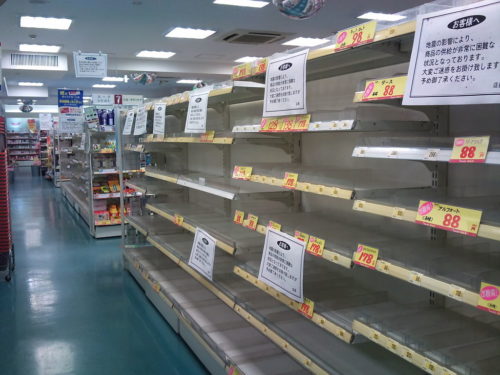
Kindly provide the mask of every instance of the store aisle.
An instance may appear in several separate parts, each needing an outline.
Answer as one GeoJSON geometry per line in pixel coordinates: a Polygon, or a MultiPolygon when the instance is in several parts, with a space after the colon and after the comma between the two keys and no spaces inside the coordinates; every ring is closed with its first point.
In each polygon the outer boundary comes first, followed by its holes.
{"type": "Polygon", "coordinates": [[[204,374],[205,370],[183,342],[162,319],[127,272],[122,270],[120,239],[93,240],[78,216],[63,203],[61,194],[52,184],[37,177],[21,176],[16,172],[16,180],[11,189],[11,203],[17,266],[13,281],[9,284],[0,281],[0,375],[104,374],[109,375],[204,374]]]}

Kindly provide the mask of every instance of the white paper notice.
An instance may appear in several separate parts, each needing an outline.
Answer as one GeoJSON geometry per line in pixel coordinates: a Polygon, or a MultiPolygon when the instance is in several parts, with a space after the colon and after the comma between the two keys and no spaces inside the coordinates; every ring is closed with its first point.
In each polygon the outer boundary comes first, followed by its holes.
{"type": "Polygon", "coordinates": [[[463,7],[454,8],[420,16],[418,19],[403,105],[437,105],[462,104],[500,103],[500,0],[480,2],[463,7]]]}
{"type": "Polygon", "coordinates": [[[210,91],[210,89],[203,88],[203,89],[196,90],[190,93],[190,98],[186,122],[185,129],[185,133],[205,133],[206,131],[207,112],[208,106],[208,98],[210,91]]]}
{"type": "Polygon", "coordinates": [[[52,130],[53,125],[52,116],[50,113],[40,113],[39,116],[40,130],[52,130]]]}
{"type": "Polygon", "coordinates": [[[166,104],[164,103],[159,103],[154,105],[154,117],[153,130],[153,134],[162,135],[164,135],[165,129],[165,116],[166,104]]]}
{"type": "Polygon", "coordinates": [[[59,118],[59,133],[74,133],[76,134],[83,133],[83,129],[84,117],[81,107],[60,107],[59,110],[60,111],[59,118]]]}
{"type": "Polygon", "coordinates": [[[198,228],[197,228],[188,264],[211,281],[213,278],[213,268],[214,264],[216,240],[206,232],[198,228]]]}
{"type": "Polygon", "coordinates": [[[303,272],[304,258],[306,243],[295,238],[287,234],[268,227],[264,247],[259,273],[259,279],[270,286],[298,302],[303,302],[303,272]]]}
{"type": "Polygon", "coordinates": [[[92,94],[92,104],[95,105],[114,105],[114,95],[112,94],[92,94]]]}
{"type": "Polygon", "coordinates": [[[265,92],[263,117],[270,117],[303,114],[307,114],[306,99],[306,65],[309,49],[296,53],[276,58],[269,61],[266,74],[265,92]]]}
{"type": "Polygon", "coordinates": [[[137,114],[135,122],[134,135],[141,135],[146,133],[147,131],[147,111],[145,106],[142,106],[137,108],[137,114]]]}
{"type": "Polygon", "coordinates": [[[134,121],[135,111],[133,110],[129,110],[127,113],[127,114],[123,130],[123,135],[131,135],[132,131],[133,121],[134,121]]]}
{"type": "Polygon", "coordinates": [[[121,96],[121,103],[117,103],[115,99],[115,104],[130,105],[142,105],[144,102],[144,97],[141,95],[115,95],[116,97],[121,96]]]}
{"type": "Polygon", "coordinates": [[[73,55],[74,60],[75,72],[76,77],[81,78],[103,78],[107,76],[107,54],[95,53],[84,53],[74,52],[73,55]]]}

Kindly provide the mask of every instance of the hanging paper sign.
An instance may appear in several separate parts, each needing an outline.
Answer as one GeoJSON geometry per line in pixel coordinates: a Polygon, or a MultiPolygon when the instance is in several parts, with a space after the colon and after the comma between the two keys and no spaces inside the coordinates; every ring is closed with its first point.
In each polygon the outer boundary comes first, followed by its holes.
{"type": "Polygon", "coordinates": [[[83,115],[82,108],[76,107],[60,107],[59,110],[60,111],[59,118],[59,133],[73,133],[78,134],[83,133],[84,116],[83,115]]]}
{"type": "Polygon", "coordinates": [[[147,131],[147,111],[145,106],[142,106],[137,108],[137,113],[135,122],[134,135],[141,135],[146,133],[147,131]]]}
{"type": "Polygon", "coordinates": [[[208,106],[208,99],[210,90],[205,89],[196,90],[190,93],[189,105],[188,110],[185,128],[185,133],[205,133],[206,131],[207,112],[208,106]]]}
{"type": "Polygon", "coordinates": [[[382,79],[367,81],[365,87],[362,98],[362,101],[366,101],[383,100],[401,98],[404,96],[405,88],[406,86],[407,76],[401,76],[397,77],[387,78],[382,79]]]}
{"type": "Polygon", "coordinates": [[[158,103],[154,105],[154,115],[153,130],[153,134],[160,135],[164,135],[165,131],[165,116],[166,104],[164,103],[158,103]]]}
{"type": "Polygon", "coordinates": [[[95,53],[87,53],[73,52],[74,63],[75,71],[75,76],[78,78],[103,78],[107,76],[107,54],[95,53]]]}
{"type": "Polygon", "coordinates": [[[479,298],[477,308],[487,311],[494,314],[500,315],[500,288],[495,285],[483,282],[482,281],[480,288],[479,298]]]}
{"type": "Polygon", "coordinates": [[[234,223],[239,225],[243,225],[244,221],[244,212],[239,210],[236,210],[234,216],[233,221],[234,223]]]}
{"type": "Polygon", "coordinates": [[[208,279],[213,280],[213,270],[215,255],[216,240],[206,232],[198,228],[197,228],[188,264],[208,279]]]}
{"type": "Polygon", "coordinates": [[[114,95],[112,94],[92,94],[92,104],[95,105],[108,105],[110,106],[115,104],[114,99],[114,95]]]}
{"type": "Polygon", "coordinates": [[[371,247],[365,245],[359,244],[356,251],[353,256],[353,262],[364,267],[371,269],[375,269],[378,257],[379,249],[371,247]]]}
{"type": "Polygon", "coordinates": [[[129,110],[126,117],[125,124],[123,130],[123,135],[131,135],[132,131],[132,128],[135,114],[134,110],[129,110]]]}
{"type": "Polygon", "coordinates": [[[89,128],[93,128],[97,127],[98,124],[99,126],[99,120],[97,111],[96,107],[85,107],[84,110],[84,114],[85,122],[88,124],[89,128]]]}
{"type": "Polygon", "coordinates": [[[39,118],[40,130],[52,130],[53,121],[52,120],[52,115],[49,113],[41,113],[40,115],[39,113],[39,118]]]}
{"type": "Polygon", "coordinates": [[[307,49],[296,53],[271,59],[268,64],[266,76],[263,117],[270,117],[303,114],[307,114],[306,99],[306,66],[309,50],[307,49]]]}
{"type": "Polygon", "coordinates": [[[432,13],[417,16],[414,41],[409,70],[407,87],[403,101],[403,105],[443,105],[466,104],[500,103],[500,34],[497,29],[500,22],[500,0],[490,0],[477,2],[461,7],[455,7],[432,13]]]}
{"type": "Polygon", "coordinates": [[[322,256],[324,250],[325,240],[322,239],[314,236],[310,236],[308,241],[306,250],[309,253],[316,256],[322,256]]]}
{"type": "Polygon", "coordinates": [[[297,302],[304,302],[303,291],[303,271],[305,243],[285,233],[269,228],[267,231],[265,241],[259,272],[259,280],[279,291],[297,302]]]}
{"type": "Polygon", "coordinates": [[[335,51],[339,51],[345,49],[352,48],[361,45],[373,42],[375,36],[377,23],[375,21],[371,21],[366,23],[361,24],[348,29],[342,30],[337,33],[335,51]]]}
{"type": "Polygon", "coordinates": [[[295,173],[286,172],[283,181],[283,185],[282,187],[293,190],[297,188],[296,187],[298,180],[298,175],[299,174],[295,173]]]}
{"type": "Polygon", "coordinates": [[[481,137],[460,137],[454,139],[454,144],[451,157],[449,161],[451,163],[484,163],[487,155],[490,137],[488,136],[483,136],[481,137]]]}
{"type": "Polygon", "coordinates": [[[420,201],[415,222],[424,225],[436,228],[476,237],[478,232],[482,214],[482,211],[453,206],[427,201],[420,201]]]}
{"type": "Polygon", "coordinates": [[[58,89],[58,107],[79,107],[83,106],[83,90],[74,90],[58,89]]]}
{"type": "Polygon", "coordinates": [[[233,170],[232,178],[234,179],[245,180],[250,180],[252,173],[252,167],[240,166],[235,166],[233,170]]]}

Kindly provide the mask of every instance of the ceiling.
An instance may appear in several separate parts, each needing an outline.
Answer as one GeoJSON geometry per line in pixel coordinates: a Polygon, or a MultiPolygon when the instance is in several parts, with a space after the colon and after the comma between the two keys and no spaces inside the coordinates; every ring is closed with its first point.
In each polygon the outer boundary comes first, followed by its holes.
{"type": "MultiPolygon", "coordinates": [[[[39,104],[55,104],[56,89],[61,87],[85,89],[85,95],[107,90],[90,88],[98,79],[74,78],[71,55],[73,51],[108,53],[109,75],[120,75],[146,71],[158,73],[159,79],[153,85],[143,86],[132,82],[118,84],[113,93],[142,94],[153,99],[191,88],[174,83],[179,78],[197,78],[212,81],[228,79],[235,59],[245,56],[267,56],[286,49],[281,43],[299,36],[306,37],[328,37],[343,28],[359,23],[357,16],[368,11],[393,13],[425,3],[421,0],[327,0],[326,6],[316,15],[308,20],[296,21],[281,15],[272,4],[260,9],[215,5],[211,0],[7,0],[0,8],[0,34],[3,51],[17,50],[20,43],[62,45],[61,53],[68,54],[69,72],[50,72],[3,69],[3,73],[9,85],[15,86],[20,81],[42,81],[49,89],[49,99],[39,100],[39,104]],[[218,40],[223,36],[237,29],[288,33],[286,39],[275,43],[260,45],[232,44],[218,40]],[[72,18],[73,22],[69,31],[19,28],[20,15],[72,18]],[[164,33],[177,26],[217,30],[216,34],[204,40],[164,38],[164,33]],[[140,59],[135,57],[136,53],[144,49],[176,52],[175,56],[167,60],[140,59]]],[[[3,97],[3,103],[13,103],[17,98],[3,97]]]]}

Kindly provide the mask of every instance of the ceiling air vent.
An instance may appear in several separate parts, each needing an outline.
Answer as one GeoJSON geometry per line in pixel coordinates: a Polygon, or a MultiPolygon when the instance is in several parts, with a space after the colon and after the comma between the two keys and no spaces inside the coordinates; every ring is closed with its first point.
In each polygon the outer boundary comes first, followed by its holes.
{"type": "Polygon", "coordinates": [[[8,69],[44,70],[61,71],[68,71],[67,58],[65,55],[59,54],[28,53],[12,52],[14,53],[8,53],[4,55],[2,63],[3,68],[8,69]]]}
{"type": "Polygon", "coordinates": [[[287,34],[272,32],[254,31],[242,30],[236,30],[225,35],[221,40],[230,43],[253,44],[268,44],[276,42],[283,39],[290,34],[287,34]]]}

